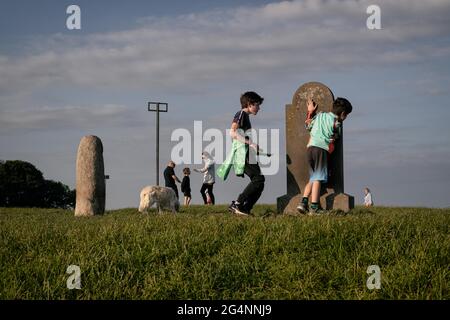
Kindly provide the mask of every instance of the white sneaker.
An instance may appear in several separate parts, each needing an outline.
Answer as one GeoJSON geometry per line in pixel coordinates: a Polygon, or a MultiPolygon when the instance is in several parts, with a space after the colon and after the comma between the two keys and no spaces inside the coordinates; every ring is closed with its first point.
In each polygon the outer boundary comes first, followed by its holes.
{"type": "Polygon", "coordinates": [[[234,200],[230,206],[229,205],[229,210],[233,213],[239,215],[245,216],[249,216],[249,214],[244,212],[240,210],[238,205],[237,205],[234,200]]]}
{"type": "Polygon", "coordinates": [[[236,209],[234,213],[238,215],[245,216],[250,216],[250,214],[239,210],[240,209],[236,209]]]}
{"type": "Polygon", "coordinates": [[[298,211],[303,214],[306,214],[308,211],[308,206],[303,203],[300,203],[297,207],[297,211],[298,211]]]}

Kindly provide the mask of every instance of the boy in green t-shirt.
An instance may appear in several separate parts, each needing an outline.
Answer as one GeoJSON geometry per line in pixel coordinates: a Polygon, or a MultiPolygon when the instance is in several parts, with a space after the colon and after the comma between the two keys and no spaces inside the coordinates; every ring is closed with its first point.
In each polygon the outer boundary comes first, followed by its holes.
{"type": "Polygon", "coordinates": [[[305,123],[305,127],[310,133],[310,138],[307,147],[307,160],[309,167],[310,179],[305,187],[302,200],[296,209],[303,214],[308,211],[312,213],[316,213],[320,212],[319,199],[320,195],[321,183],[326,183],[328,179],[328,153],[332,153],[334,149],[334,144],[341,134],[341,124],[352,111],[352,106],[348,100],[344,98],[337,98],[333,103],[332,112],[321,112],[316,115],[317,105],[312,99],[308,99],[307,106],[308,113],[305,123]],[[308,206],[308,199],[311,194],[311,207],[308,206]]]}

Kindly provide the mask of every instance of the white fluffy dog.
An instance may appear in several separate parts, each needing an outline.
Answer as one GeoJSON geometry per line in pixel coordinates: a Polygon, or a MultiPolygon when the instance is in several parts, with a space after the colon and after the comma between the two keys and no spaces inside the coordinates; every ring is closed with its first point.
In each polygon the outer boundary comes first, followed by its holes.
{"type": "Polygon", "coordinates": [[[139,212],[147,212],[156,202],[158,211],[160,213],[162,209],[168,209],[175,213],[178,211],[180,205],[175,193],[171,188],[164,187],[158,186],[147,186],[142,189],[140,195],[140,199],[139,212]]]}

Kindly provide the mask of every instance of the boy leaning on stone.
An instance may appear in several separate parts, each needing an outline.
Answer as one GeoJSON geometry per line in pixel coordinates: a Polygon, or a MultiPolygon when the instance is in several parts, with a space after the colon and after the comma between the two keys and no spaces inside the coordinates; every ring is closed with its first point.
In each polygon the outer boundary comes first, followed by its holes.
{"type": "Polygon", "coordinates": [[[310,132],[310,138],[307,147],[307,162],[309,166],[310,179],[305,187],[302,200],[296,209],[301,213],[319,213],[321,210],[319,203],[321,183],[326,183],[328,179],[328,153],[331,154],[334,149],[334,144],[341,134],[342,123],[352,111],[352,106],[348,100],[344,98],[337,98],[333,103],[332,112],[322,112],[315,114],[318,106],[312,99],[308,99],[307,104],[307,108],[308,112],[305,124],[306,129],[310,132]],[[311,194],[311,206],[308,205],[308,199],[311,194]]]}

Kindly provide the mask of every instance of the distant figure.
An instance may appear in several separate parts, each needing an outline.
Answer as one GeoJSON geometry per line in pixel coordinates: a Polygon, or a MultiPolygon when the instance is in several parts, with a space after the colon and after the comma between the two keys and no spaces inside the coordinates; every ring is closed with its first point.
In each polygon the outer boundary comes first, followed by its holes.
{"type": "Polygon", "coordinates": [[[215,162],[211,155],[207,152],[205,150],[202,154],[202,158],[205,164],[202,169],[194,169],[194,171],[199,172],[204,174],[203,179],[203,183],[200,192],[203,198],[204,204],[210,204],[215,205],[215,198],[213,192],[213,186],[215,182],[215,162]]]}
{"type": "Polygon", "coordinates": [[[365,195],[364,200],[364,204],[366,207],[370,207],[373,206],[373,202],[371,193],[369,189],[369,188],[366,187],[364,190],[365,195]]]}
{"type": "Polygon", "coordinates": [[[175,174],[174,169],[176,165],[173,161],[168,161],[168,165],[164,171],[165,186],[173,189],[175,192],[177,199],[179,199],[178,188],[177,190],[176,182],[180,183],[181,182],[177,177],[175,174]]]}
{"type": "Polygon", "coordinates": [[[189,206],[191,201],[191,195],[190,178],[189,176],[191,172],[189,168],[187,167],[183,169],[183,173],[184,175],[183,179],[181,183],[181,192],[183,192],[184,196],[184,204],[185,206],[189,206]]]}

